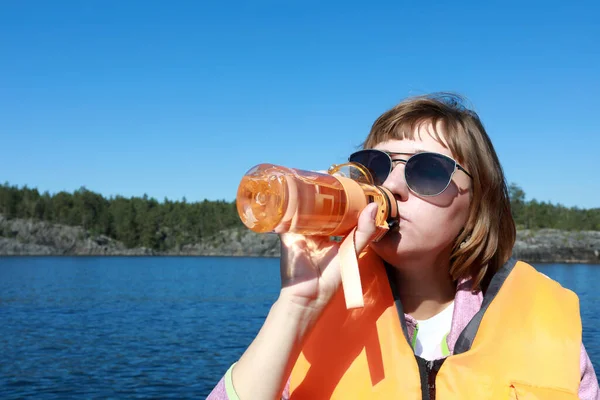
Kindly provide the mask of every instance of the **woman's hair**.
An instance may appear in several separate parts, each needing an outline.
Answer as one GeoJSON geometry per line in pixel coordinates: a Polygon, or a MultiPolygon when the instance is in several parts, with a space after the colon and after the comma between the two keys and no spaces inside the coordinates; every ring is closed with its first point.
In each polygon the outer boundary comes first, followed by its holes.
{"type": "Polygon", "coordinates": [[[408,98],[383,114],[375,121],[367,138],[363,144],[363,148],[371,148],[380,143],[390,140],[414,139],[421,124],[429,124],[433,127],[435,139],[445,146],[440,136],[444,138],[455,159],[469,171],[472,176],[472,194],[469,215],[466,225],[455,240],[450,259],[450,274],[454,280],[473,277],[473,289],[486,288],[493,274],[510,258],[516,235],[515,225],[512,217],[508,192],[502,168],[492,144],[477,114],[465,106],[464,100],[459,95],[444,93],[436,93],[428,95],[408,98]],[[436,131],[439,126],[442,132],[436,131]]]}

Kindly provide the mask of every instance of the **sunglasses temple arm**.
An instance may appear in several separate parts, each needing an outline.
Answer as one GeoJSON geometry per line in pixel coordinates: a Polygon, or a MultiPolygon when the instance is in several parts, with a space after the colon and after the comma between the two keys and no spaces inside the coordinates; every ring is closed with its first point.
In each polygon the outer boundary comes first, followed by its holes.
{"type": "Polygon", "coordinates": [[[467,172],[465,168],[464,168],[458,164],[456,164],[458,169],[462,171],[468,176],[472,179],[473,179],[472,175],[468,172],[467,172]]]}

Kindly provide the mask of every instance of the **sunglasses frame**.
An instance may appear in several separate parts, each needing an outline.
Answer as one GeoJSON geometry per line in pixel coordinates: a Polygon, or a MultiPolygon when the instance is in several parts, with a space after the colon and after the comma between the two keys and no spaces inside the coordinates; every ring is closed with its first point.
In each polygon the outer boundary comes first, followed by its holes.
{"type": "MultiPolygon", "coordinates": [[[[365,152],[376,152],[386,156],[389,161],[389,170],[387,173],[386,179],[395,167],[394,163],[401,162],[406,165],[413,157],[426,154],[429,154],[444,158],[450,161],[454,164],[454,168],[448,179],[448,181],[443,189],[437,193],[433,194],[420,194],[418,191],[414,190],[408,182],[406,175],[406,168],[404,172],[406,184],[412,192],[421,197],[434,197],[440,195],[447,189],[451,182],[454,174],[458,170],[463,171],[469,178],[473,179],[472,175],[454,159],[446,155],[434,152],[418,152],[414,153],[396,152],[391,152],[375,149],[364,149],[353,153],[349,156],[348,161],[361,165],[368,170],[371,171],[367,166],[355,161],[351,161],[353,157],[357,154],[365,152]],[[408,155],[408,159],[392,159],[393,156],[405,156],[408,155]]],[[[375,181],[375,176],[372,177],[375,181]]]]}

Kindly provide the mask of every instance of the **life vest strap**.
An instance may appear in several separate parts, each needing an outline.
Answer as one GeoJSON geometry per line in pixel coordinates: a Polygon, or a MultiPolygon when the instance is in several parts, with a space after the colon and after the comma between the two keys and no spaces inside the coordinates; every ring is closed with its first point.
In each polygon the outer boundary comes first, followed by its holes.
{"type": "Polygon", "coordinates": [[[347,309],[364,307],[364,300],[356,250],[355,238],[356,228],[354,228],[345,238],[342,242],[339,252],[340,260],[340,270],[342,283],[346,306],[347,309]]]}

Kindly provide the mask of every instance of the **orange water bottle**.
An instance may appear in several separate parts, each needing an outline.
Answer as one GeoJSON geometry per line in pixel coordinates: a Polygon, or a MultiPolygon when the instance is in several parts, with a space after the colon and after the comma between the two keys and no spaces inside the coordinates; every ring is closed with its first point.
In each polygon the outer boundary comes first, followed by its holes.
{"type": "Polygon", "coordinates": [[[378,240],[390,228],[397,223],[398,215],[396,202],[392,193],[384,187],[374,185],[371,175],[362,165],[351,163],[332,166],[327,173],[302,170],[270,164],[260,164],[253,167],[243,176],[238,188],[236,200],[238,213],[243,223],[250,229],[258,233],[269,232],[281,233],[290,232],[308,235],[345,236],[356,226],[360,212],[369,202],[376,202],[379,206],[376,221],[378,228],[378,240]]]}

